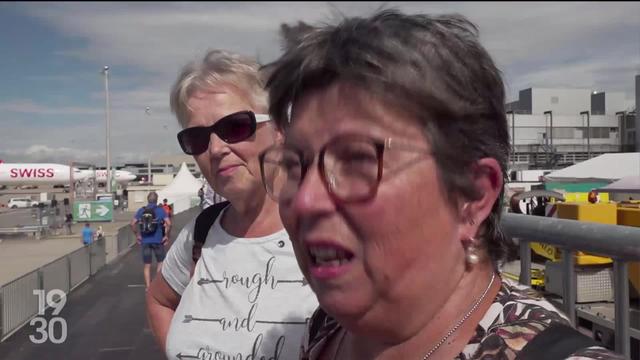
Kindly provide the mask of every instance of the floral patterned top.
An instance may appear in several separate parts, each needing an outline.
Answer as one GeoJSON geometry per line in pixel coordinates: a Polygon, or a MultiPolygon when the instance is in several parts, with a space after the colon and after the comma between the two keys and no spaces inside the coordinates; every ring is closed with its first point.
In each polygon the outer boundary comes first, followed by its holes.
{"type": "MultiPolygon", "coordinates": [[[[461,352],[454,360],[490,359],[495,360],[514,360],[519,351],[540,332],[545,329],[552,323],[558,322],[566,324],[570,324],[566,316],[534,290],[511,280],[503,278],[501,287],[491,306],[477,326],[475,334],[461,352]]],[[[324,348],[334,336],[340,335],[344,330],[336,321],[322,311],[316,311],[308,323],[301,350],[300,360],[318,360],[324,348]],[[309,339],[310,327],[315,324],[318,328],[313,339],[309,339]]],[[[582,360],[607,359],[624,360],[623,356],[612,352],[603,347],[593,346],[578,351],[569,356],[566,360],[582,360]]]]}

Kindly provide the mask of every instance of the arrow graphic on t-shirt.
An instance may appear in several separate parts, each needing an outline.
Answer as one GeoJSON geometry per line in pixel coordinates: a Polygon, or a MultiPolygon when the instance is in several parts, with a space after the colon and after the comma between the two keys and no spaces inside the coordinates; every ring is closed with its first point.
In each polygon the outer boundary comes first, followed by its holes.
{"type": "Polygon", "coordinates": [[[184,323],[188,323],[192,321],[199,321],[216,322],[220,322],[223,320],[221,319],[214,319],[200,318],[196,318],[191,315],[185,315],[185,317],[183,321],[184,323]]]}
{"type": "Polygon", "coordinates": [[[278,284],[283,283],[299,283],[303,286],[307,285],[308,283],[305,278],[301,280],[277,280],[277,282],[278,284]]]}
{"type": "Polygon", "coordinates": [[[197,284],[201,286],[206,284],[217,283],[221,283],[224,281],[220,280],[215,280],[200,278],[197,283],[197,284]]]}
{"type": "Polygon", "coordinates": [[[281,321],[265,321],[257,320],[256,323],[267,324],[272,324],[291,325],[306,325],[306,322],[297,322],[289,321],[291,322],[281,321]]]}
{"type": "Polygon", "coordinates": [[[198,359],[198,356],[190,355],[184,355],[180,353],[179,352],[176,356],[177,358],[182,359],[198,359]]]}
{"type": "MultiPolygon", "coordinates": [[[[260,320],[256,320],[255,323],[264,324],[271,324],[292,325],[305,325],[307,321],[272,321],[260,320]]],[[[197,318],[191,315],[185,315],[183,322],[188,323],[193,321],[216,322],[222,323],[223,319],[219,319],[197,318]]]]}

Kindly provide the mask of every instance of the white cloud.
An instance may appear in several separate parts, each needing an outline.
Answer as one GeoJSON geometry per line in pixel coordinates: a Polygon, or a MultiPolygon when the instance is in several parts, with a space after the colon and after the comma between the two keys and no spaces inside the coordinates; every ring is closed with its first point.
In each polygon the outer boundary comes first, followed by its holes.
{"type": "Polygon", "coordinates": [[[35,103],[33,100],[25,99],[20,100],[14,100],[0,103],[0,111],[19,113],[24,113],[48,115],[58,115],[62,114],[67,115],[73,114],[78,115],[95,115],[100,113],[99,109],[83,107],[67,106],[60,107],[58,106],[47,106],[35,103]]]}
{"type": "MultiPolygon", "coordinates": [[[[202,56],[208,48],[223,48],[253,56],[259,54],[263,62],[274,60],[280,53],[278,30],[281,22],[293,23],[300,20],[312,23],[330,20],[336,8],[348,15],[367,15],[383,3],[263,3],[259,2],[173,3],[32,3],[24,5],[28,14],[43,21],[62,34],[82,41],[82,47],[56,49],[57,56],[81,59],[95,65],[96,72],[104,65],[110,65],[112,140],[112,155],[114,159],[146,160],[151,154],[180,152],[174,137],[178,129],[176,120],[169,111],[169,90],[182,65],[197,56],[202,56]],[[153,110],[145,115],[146,106],[153,110]]],[[[640,23],[635,15],[640,13],[640,3],[590,2],[553,3],[549,2],[517,3],[434,3],[400,2],[387,4],[410,13],[461,13],[479,26],[481,40],[503,72],[509,98],[516,97],[519,90],[532,86],[551,87],[585,87],[605,91],[624,91],[628,99],[633,98],[634,76],[640,72],[640,23]]],[[[13,100],[0,103],[0,111],[28,114],[55,115],[86,115],[88,123],[44,131],[19,125],[11,128],[12,135],[0,135],[0,149],[21,149],[21,156],[36,156],[42,152],[26,154],[25,140],[54,149],[67,148],[80,152],[76,156],[89,152],[97,154],[93,159],[99,163],[104,155],[104,94],[100,87],[89,97],[101,106],[95,108],[70,104],[60,107],[46,106],[30,100],[13,100]]]]}
{"type": "MultiPolygon", "coordinates": [[[[272,60],[280,54],[277,30],[281,23],[302,20],[314,23],[330,19],[335,7],[348,15],[365,15],[385,3],[340,3],[327,5],[323,3],[160,3],[148,4],[106,3],[74,4],[64,3],[29,6],[29,12],[70,35],[87,39],[87,47],[80,49],[64,49],[65,54],[101,63],[109,63],[117,72],[117,66],[125,64],[134,66],[159,78],[157,82],[168,85],[184,62],[212,47],[225,48],[249,55],[259,54],[264,60],[272,60]]],[[[411,12],[443,13],[458,12],[468,17],[480,27],[481,39],[500,66],[506,70],[513,84],[521,83],[519,79],[542,66],[562,66],[571,54],[586,57],[586,61],[595,56],[607,55],[614,47],[626,47],[616,41],[622,39],[629,41],[625,55],[630,62],[637,62],[640,55],[640,24],[632,14],[640,14],[640,4],[607,2],[563,3],[405,3],[399,2],[386,5],[411,12]]],[[[614,61],[617,55],[611,53],[607,58],[614,61]]],[[[577,76],[576,82],[582,82],[585,78],[577,76]]],[[[632,77],[633,70],[624,75],[632,77]]],[[[590,85],[602,88],[599,83],[590,85]]],[[[635,70],[640,71],[640,63],[635,70]]],[[[543,80],[553,81],[551,77],[543,80]]]]}
{"type": "Polygon", "coordinates": [[[105,156],[104,153],[84,152],[77,148],[73,148],[64,146],[60,147],[54,147],[42,144],[33,144],[24,149],[0,149],[0,158],[7,162],[30,163],[45,163],[49,162],[66,164],[72,161],[94,162],[100,160],[105,156]],[[77,158],[78,154],[82,154],[82,158],[77,158]]]}
{"type": "Polygon", "coordinates": [[[635,86],[634,77],[630,76],[634,71],[634,65],[640,65],[640,62],[632,63],[625,57],[611,58],[602,58],[583,60],[562,64],[554,64],[537,69],[517,78],[512,84],[513,88],[520,89],[531,87],[585,88],[608,92],[625,92],[627,99],[632,100],[635,86]]]}

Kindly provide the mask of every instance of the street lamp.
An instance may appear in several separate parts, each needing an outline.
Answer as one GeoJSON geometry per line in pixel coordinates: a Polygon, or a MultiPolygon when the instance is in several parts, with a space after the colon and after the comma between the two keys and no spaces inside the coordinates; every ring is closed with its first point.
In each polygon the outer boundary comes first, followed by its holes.
{"type": "Polygon", "coordinates": [[[587,160],[590,159],[590,115],[589,111],[584,111],[580,112],[580,116],[587,115],[587,152],[588,156],[587,160]]]}
{"type": "MultiPolygon", "coordinates": [[[[544,114],[546,118],[546,114],[547,115],[549,115],[550,124],[549,129],[549,133],[548,140],[550,143],[551,148],[553,148],[553,118],[552,111],[546,111],[542,114],[544,114]]],[[[546,126],[546,119],[545,120],[545,128],[546,126]]]]}
{"type": "Polygon", "coordinates": [[[618,132],[619,136],[620,144],[620,152],[625,151],[625,142],[624,138],[626,137],[626,111],[620,111],[615,113],[616,116],[620,119],[618,132]]]}
{"type": "MultiPolygon", "coordinates": [[[[152,183],[151,164],[151,158],[149,155],[148,159],[147,168],[148,172],[147,181],[147,185],[150,184],[154,184],[152,183]]],[[[151,111],[150,107],[146,107],[145,109],[145,113],[147,116],[151,116],[151,111]]],[[[150,150],[149,154],[153,153],[150,150]]]]}
{"type": "Polygon", "coordinates": [[[112,192],[111,185],[111,179],[112,175],[111,170],[110,145],[110,112],[109,97],[108,78],[109,66],[104,66],[101,72],[104,76],[105,80],[105,105],[106,127],[106,155],[107,183],[107,192],[110,193],[112,192]]]}
{"type": "Polygon", "coordinates": [[[515,141],[515,116],[514,111],[510,110],[505,113],[511,115],[512,129],[512,137],[511,135],[512,141],[512,169],[514,169],[515,165],[516,156],[515,141]]]}

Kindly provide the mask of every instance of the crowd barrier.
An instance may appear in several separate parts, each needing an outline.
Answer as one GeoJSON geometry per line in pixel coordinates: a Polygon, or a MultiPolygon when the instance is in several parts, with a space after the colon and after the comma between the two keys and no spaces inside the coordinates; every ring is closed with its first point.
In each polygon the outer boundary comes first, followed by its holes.
{"type": "MultiPolygon", "coordinates": [[[[113,247],[118,255],[109,258],[113,261],[125,253],[136,243],[136,238],[131,228],[128,224],[118,229],[115,240],[109,237],[98,240],[61,257],[0,287],[0,341],[3,341],[30,321],[39,311],[38,297],[34,292],[43,290],[46,295],[52,290],[58,289],[67,294],[95,274],[107,264],[107,242],[114,243],[113,247]]],[[[198,214],[200,207],[194,207],[176,214],[173,219],[173,234],[177,233],[185,224],[198,214]]]]}

